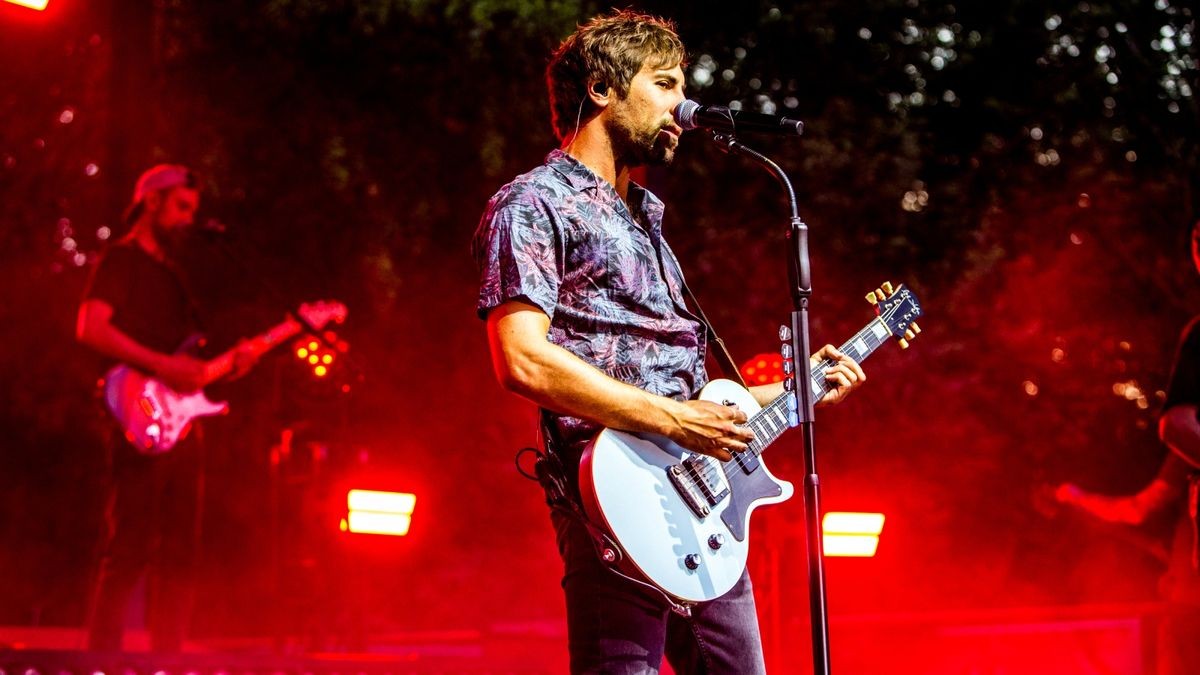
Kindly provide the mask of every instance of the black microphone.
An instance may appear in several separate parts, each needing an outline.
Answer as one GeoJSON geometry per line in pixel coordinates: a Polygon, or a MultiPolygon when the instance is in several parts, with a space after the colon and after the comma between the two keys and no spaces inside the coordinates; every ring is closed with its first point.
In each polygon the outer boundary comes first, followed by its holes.
{"type": "Polygon", "coordinates": [[[735,110],[726,107],[709,105],[701,105],[691,100],[684,100],[672,110],[673,117],[683,130],[705,128],[723,131],[771,134],[797,136],[803,133],[804,123],[800,120],[773,115],[735,110]]]}

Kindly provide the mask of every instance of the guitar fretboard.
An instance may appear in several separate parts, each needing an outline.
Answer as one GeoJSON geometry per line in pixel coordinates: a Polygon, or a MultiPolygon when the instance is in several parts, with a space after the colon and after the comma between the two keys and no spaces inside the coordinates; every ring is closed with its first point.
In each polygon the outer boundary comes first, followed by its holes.
{"type": "MultiPolygon", "coordinates": [[[[302,329],[301,325],[294,320],[289,318],[265,332],[249,340],[251,350],[255,356],[260,356],[277,346],[285,340],[300,333],[302,329]]],[[[209,376],[212,381],[225,376],[232,370],[235,355],[237,347],[228,350],[212,360],[209,366],[209,376]]]]}
{"type": "MultiPolygon", "coordinates": [[[[757,456],[791,427],[790,419],[792,415],[789,402],[793,397],[792,392],[786,392],[775,399],[747,421],[747,425],[757,437],[749,445],[749,449],[757,456]]],[[[875,318],[839,348],[842,353],[852,357],[861,363],[892,336],[881,318],[875,318]]],[[[814,402],[819,400],[833,387],[825,378],[824,370],[835,364],[832,360],[824,360],[810,369],[810,376],[814,402]]]]}

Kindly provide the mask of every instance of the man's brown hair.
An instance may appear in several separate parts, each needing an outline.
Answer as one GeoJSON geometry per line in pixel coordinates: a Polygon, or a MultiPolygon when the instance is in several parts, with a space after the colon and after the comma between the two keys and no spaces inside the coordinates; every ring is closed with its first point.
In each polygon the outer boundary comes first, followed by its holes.
{"type": "Polygon", "coordinates": [[[575,133],[579,124],[591,115],[588,93],[589,87],[600,85],[622,98],[628,95],[631,82],[645,64],[658,69],[685,64],[686,53],[672,21],[628,10],[623,10],[593,18],[564,40],[551,58],[546,70],[546,77],[554,130],[560,142],[575,133]]]}

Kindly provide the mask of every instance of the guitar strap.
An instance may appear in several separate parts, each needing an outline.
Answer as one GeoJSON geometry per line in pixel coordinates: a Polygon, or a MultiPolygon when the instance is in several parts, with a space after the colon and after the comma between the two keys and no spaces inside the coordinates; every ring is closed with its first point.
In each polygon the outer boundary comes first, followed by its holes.
{"type": "Polygon", "coordinates": [[[582,506],[576,483],[569,478],[557,437],[548,412],[540,408],[539,435],[544,452],[531,448],[535,455],[534,470],[536,479],[544,491],[547,503],[551,508],[580,523],[588,533],[598,557],[611,563],[623,556],[621,549],[606,532],[591,522],[582,506]]]}
{"type": "MultiPolygon", "coordinates": [[[[592,522],[582,507],[575,481],[570,480],[559,449],[560,443],[548,412],[544,409],[539,409],[539,433],[542,450],[527,447],[518,452],[518,471],[528,476],[519,466],[521,454],[531,450],[536,458],[534,462],[534,477],[543,489],[547,504],[554,510],[579,523],[589,535],[597,556],[609,570],[662,596],[673,612],[685,617],[691,617],[691,605],[676,600],[656,587],[622,573],[616,565],[624,556],[622,548],[609,534],[592,522]]],[[[697,317],[704,326],[707,338],[716,346],[713,353],[724,375],[745,388],[746,384],[724,342],[715,331],[695,296],[681,277],[681,285],[685,299],[695,308],[697,317]]]]}
{"type": "Polygon", "coordinates": [[[734,381],[744,388],[748,388],[724,342],[715,331],[705,314],[699,302],[685,281],[681,279],[682,288],[685,298],[695,309],[698,317],[705,328],[707,337],[715,346],[712,352],[725,377],[734,381]]]}
{"type": "Polygon", "coordinates": [[[611,572],[662,597],[667,606],[674,612],[686,618],[692,616],[692,604],[675,599],[654,585],[628,575],[621,571],[618,566],[625,554],[620,544],[603,529],[591,521],[583,508],[575,482],[569,480],[558,445],[557,438],[547,412],[543,408],[540,412],[539,433],[544,451],[534,448],[523,448],[517,455],[518,471],[529,477],[520,467],[520,456],[527,451],[535,454],[534,468],[535,478],[543,489],[547,503],[551,509],[577,522],[587,533],[598,559],[611,572]]]}

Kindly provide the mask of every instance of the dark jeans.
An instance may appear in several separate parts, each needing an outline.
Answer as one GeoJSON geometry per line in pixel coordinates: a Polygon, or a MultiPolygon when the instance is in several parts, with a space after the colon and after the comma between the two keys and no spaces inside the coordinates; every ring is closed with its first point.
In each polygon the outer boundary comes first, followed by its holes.
{"type": "Polygon", "coordinates": [[[108,445],[112,477],[106,512],[107,536],[92,597],[88,630],[88,649],[100,651],[120,651],[128,605],[141,574],[146,573],[147,623],[153,651],[178,652],[181,648],[191,610],[194,575],[198,550],[203,488],[203,451],[197,428],[169,453],[153,456],[139,455],[126,440],[115,433],[108,445]]]}
{"type": "Polygon", "coordinates": [[[622,675],[658,673],[664,655],[679,675],[732,673],[748,675],[766,673],[751,583],[747,572],[730,591],[718,599],[695,606],[689,619],[672,612],[660,595],[621,578],[602,565],[583,526],[570,517],[555,512],[551,514],[565,570],[562,584],[566,595],[571,672],[622,675]]]}

